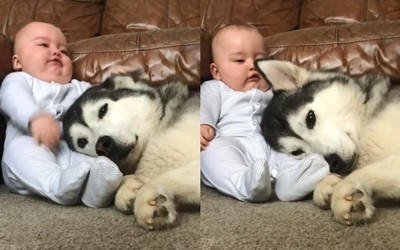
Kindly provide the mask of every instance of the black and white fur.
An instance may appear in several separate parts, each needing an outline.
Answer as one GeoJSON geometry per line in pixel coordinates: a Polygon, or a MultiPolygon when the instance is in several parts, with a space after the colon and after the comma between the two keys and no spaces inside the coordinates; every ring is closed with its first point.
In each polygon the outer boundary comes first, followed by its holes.
{"type": "Polygon", "coordinates": [[[310,71],[288,62],[268,60],[260,60],[255,63],[258,69],[273,86],[274,96],[263,115],[262,124],[263,135],[268,143],[276,150],[281,151],[294,157],[300,159],[312,153],[318,153],[324,156],[330,166],[331,173],[316,188],[314,192],[314,202],[319,206],[325,208],[330,206],[336,220],[345,225],[358,224],[369,220],[373,217],[375,210],[373,203],[380,198],[400,199],[400,135],[398,131],[400,127],[400,88],[392,84],[388,77],[376,74],[353,77],[343,73],[316,71],[310,71]]]}
{"type": "Polygon", "coordinates": [[[94,156],[104,155],[116,163],[120,168],[124,176],[115,198],[115,204],[118,210],[127,213],[133,212],[139,225],[149,230],[164,228],[171,225],[175,222],[177,214],[176,209],[178,203],[200,204],[199,112],[199,95],[190,95],[187,86],[179,82],[172,82],[155,89],[142,82],[134,82],[130,76],[117,76],[108,78],[103,84],[89,89],[71,106],[63,120],[64,136],[70,147],[79,152],[94,156]]]}

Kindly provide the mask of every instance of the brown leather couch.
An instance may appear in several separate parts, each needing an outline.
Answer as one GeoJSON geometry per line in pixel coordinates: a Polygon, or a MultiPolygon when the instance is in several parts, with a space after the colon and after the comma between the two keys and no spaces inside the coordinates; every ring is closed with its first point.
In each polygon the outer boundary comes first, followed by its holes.
{"type": "MultiPolygon", "coordinates": [[[[62,28],[70,43],[69,48],[74,64],[74,78],[88,81],[96,85],[109,75],[118,73],[131,74],[141,79],[149,80],[152,85],[157,86],[167,79],[174,78],[186,82],[193,91],[198,91],[201,82],[211,78],[209,71],[210,55],[210,38],[218,28],[227,24],[246,22],[255,25],[265,37],[267,55],[275,59],[291,61],[307,68],[346,71],[352,74],[360,74],[376,71],[384,73],[394,78],[400,78],[400,0],[242,0],[238,1],[224,0],[29,0],[0,0],[0,24],[2,28],[0,36],[0,82],[12,69],[12,39],[17,31],[28,22],[33,20],[50,22],[62,28]]],[[[4,140],[5,121],[0,120],[0,146],[4,140]]]]}
{"type": "Polygon", "coordinates": [[[203,0],[202,27],[212,33],[221,25],[245,21],[258,27],[265,38],[265,45],[268,56],[275,59],[289,61],[310,69],[324,69],[346,71],[355,75],[370,72],[379,72],[387,74],[394,78],[400,78],[400,1],[396,0],[280,0],[231,1],[203,0]]]}

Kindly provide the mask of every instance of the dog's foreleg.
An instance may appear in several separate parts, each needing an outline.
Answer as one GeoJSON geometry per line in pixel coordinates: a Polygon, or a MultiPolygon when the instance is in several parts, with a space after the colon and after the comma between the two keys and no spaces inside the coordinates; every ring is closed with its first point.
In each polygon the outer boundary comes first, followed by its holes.
{"type": "Polygon", "coordinates": [[[331,200],[332,195],[335,187],[342,179],[343,178],[336,174],[330,174],[324,178],[320,183],[318,183],[313,193],[313,200],[316,205],[321,208],[326,209],[330,208],[331,200]]]}
{"type": "Polygon", "coordinates": [[[181,167],[175,168],[160,175],[151,180],[142,187],[137,194],[137,195],[134,207],[134,214],[139,225],[149,230],[164,228],[174,223],[177,215],[176,208],[177,202],[181,203],[200,204],[200,164],[198,159],[197,159],[181,167]]]}
{"type": "Polygon", "coordinates": [[[118,210],[124,213],[131,214],[133,213],[133,204],[136,198],[137,194],[137,193],[144,183],[141,179],[134,175],[127,175],[123,177],[123,178],[117,191],[115,198],[115,205],[118,210]]]}
{"type": "Polygon", "coordinates": [[[400,155],[394,154],[378,161],[358,169],[353,172],[343,180],[337,184],[332,195],[331,204],[332,211],[336,220],[345,225],[359,224],[368,221],[373,217],[375,210],[373,203],[378,198],[391,198],[400,199],[400,155]]]}

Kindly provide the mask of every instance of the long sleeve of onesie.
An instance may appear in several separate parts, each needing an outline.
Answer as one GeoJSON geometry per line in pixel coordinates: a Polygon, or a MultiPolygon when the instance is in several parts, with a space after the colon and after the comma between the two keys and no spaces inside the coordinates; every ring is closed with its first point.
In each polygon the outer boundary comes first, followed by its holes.
{"type": "Polygon", "coordinates": [[[221,105],[221,98],[220,91],[216,88],[218,87],[211,85],[213,84],[209,84],[207,86],[205,84],[201,86],[201,94],[200,98],[201,98],[200,120],[201,124],[206,124],[212,126],[215,130],[216,137],[219,133],[219,132],[216,126],[217,123],[220,115],[221,105]]]}
{"type": "MultiPolygon", "coordinates": [[[[61,126],[60,118],[76,98],[82,94],[87,89],[91,86],[89,83],[75,80],[72,80],[70,84],[64,85],[49,83],[44,83],[38,80],[26,73],[22,72],[15,72],[6,76],[2,83],[0,90],[0,108],[7,117],[13,128],[15,128],[19,133],[28,134],[28,129],[29,121],[35,116],[41,113],[47,113],[54,116],[55,119],[58,120],[61,126]]],[[[7,133],[7,140],[13,139],[15,135],[7,133]]]]}
{"type": "Polygon", "coordinates": [[[27,133],[28,129],[28,125],[31,118],[37,114],[41,112],[41,107],[35,100],[32,93],[32,87],[29,81],[28,75],[24,74],[18,74],[14,73],[7,76],[2,83],[0,94],[0,105],[1,109],[9,118],[11,122],[15,126],[27,133]]]}

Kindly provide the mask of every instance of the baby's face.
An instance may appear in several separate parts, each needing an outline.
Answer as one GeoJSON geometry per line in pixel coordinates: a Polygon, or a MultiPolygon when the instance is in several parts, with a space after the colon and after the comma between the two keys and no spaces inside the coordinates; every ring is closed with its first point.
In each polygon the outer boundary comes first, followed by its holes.
{"type": "Polygon", "coordinates": [[[254,66],[254,60],[266,57],[265,56],[263,38],[261,34],[254,30],[241,29],[235,28],[231,28],[221,33],[213,45],[214,65],[216,70],[213,76],[217,79],[222,81],[231,88],[238,91],[246,91],[255,88],[263,90],[267,90],[269,86],[267,83],[256,70],[254,66]]]}
{"type": "Polygon", "coordinates": [[[66,38],[58,28],[50,24],[37,22],[33,22],[24,27],[17,35],[15,39],[15,53],[13,57],[13,65],[15,70],[25,72],[41,80],[49,82],[54,82],[64,84],[70,82],[72,75],[72,62],[68,54],[66,38]]]}

